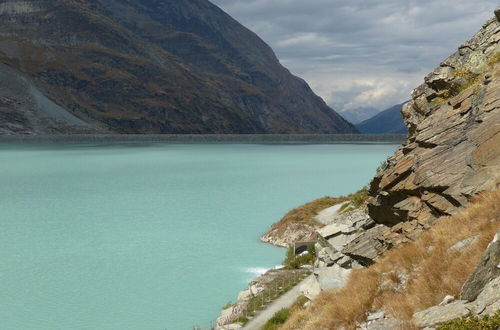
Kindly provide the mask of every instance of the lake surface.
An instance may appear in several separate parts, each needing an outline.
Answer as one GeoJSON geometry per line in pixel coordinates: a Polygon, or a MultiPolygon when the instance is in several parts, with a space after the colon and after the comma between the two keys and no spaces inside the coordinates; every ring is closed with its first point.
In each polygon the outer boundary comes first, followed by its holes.
{"type": "Polygon", "coordinates": [[[282,263],[284,250],[260,243],[258,237],[290,209],[313,199],[327,195],[337,196],[355,191],[368,183],[378,165],[396,150],[397,145],[375,144],[287,145],[185,144],[145,143],[141,144],[62,144],[52,145],[0,144],[0,328],[12,330],[129,330],[174,330],[191,329],[195,325],[206,327],[218,316],[221,306],[236,296],[256,273],[282,263]]]}

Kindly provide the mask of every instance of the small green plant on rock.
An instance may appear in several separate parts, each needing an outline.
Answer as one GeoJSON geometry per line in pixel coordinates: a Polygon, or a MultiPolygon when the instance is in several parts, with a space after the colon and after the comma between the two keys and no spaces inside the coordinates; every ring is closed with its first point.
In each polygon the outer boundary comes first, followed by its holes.
{"type": "Polygon", "coordinates": [[[352,203],[355,209],[360,207],[368,198],[369,197],[368,192],[368,187],[364,186],[366,187],[364,187],[353,195],[352,199],[352,203]]]}
{"type": "Polygon", "coordinates": [[[222,310],[228,309],[229,308],[233,306],[234,304],[230,301],[228,301],[222,308],[222,310]]]}
{"type": "Polygon", "coordinates": [[[377,167],[376,172],[377,173],[379,173],[386,169],[388,165],[388,160],[389,158],[385,160],[377,167]]]}
{"type": "Polygon", "coordinates": [[[500,309],[492,315],[485,315],[480,317],[472,315],[464,316],[464,317],[449,321],[442,324],[437,327],[437,330],[495,330],[500,328],[500,309]]]}
{"type": "Polygon", "coordinates": [[[436,106],[446,101],[444,98],[440,97],[437,97],[433,99],[431,103],[431,106],[436,106]]]}

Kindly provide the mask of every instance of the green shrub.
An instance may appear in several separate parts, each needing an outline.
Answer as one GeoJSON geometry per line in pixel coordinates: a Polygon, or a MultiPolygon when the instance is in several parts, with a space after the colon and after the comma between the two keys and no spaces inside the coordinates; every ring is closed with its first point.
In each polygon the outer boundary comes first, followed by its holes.
{"type": "Polygon", "coordinates": [[[285,323],[288,318],[290,314],[290,310],[288,308],[284,308],[274,314],[274,316],[266,322],[262,329],[265,330],[275,330],[285,323]]]}
{"type": "Polygon", "coordinates": [[[368,193],[368,189],[367,187],[363,187],[363,188],[354,194],[352,198],[352,203],[355,209],[359,207],[367,200],[369,196],[368,193]]]}
{"type": "Polygon", "coordinates": [[[302,295],[296,299],[296,300],[292,308],[300,308],[304,307],[305,304],[310,301],[306,296],[302,295]]]}
{"type": "Polygon", "coordinates": [[[487,315],[479,317],[473,315],[465,316],[461,318],[449,321],[442,324],[437,327],[437,330],[495,330],[500,328],[500,309],[493,315],[489,316],[487,315]]]}
{"type": "Polygon", "coordinates": [[[308,249],[308,253],[306,254],[296,256],[294,252],[294,247],[290,246],[287,251],[286,257],[284,263],[285,268],[290,269],[298,269],[304,265],[313,265],[316,260],[316,258],[314,246],[311,245],[308,249]]]}

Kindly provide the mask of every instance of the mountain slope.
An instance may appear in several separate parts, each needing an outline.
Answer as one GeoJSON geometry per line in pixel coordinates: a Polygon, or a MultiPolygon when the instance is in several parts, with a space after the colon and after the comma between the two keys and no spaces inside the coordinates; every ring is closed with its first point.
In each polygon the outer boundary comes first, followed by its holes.
{"type": "Polygon", "coordinates": [[[407,129],[404,123],[403,118],[401,112],[404,103],[391,107],[360,123],[355,125],[358,130],[362,133],[371,134],[402,134],[407,133],[407,129]]]}
{"type": "Polygon", "coordinates": [[[357,124],[374,116],[378,113],[379,113],[379,110],[375,108],[371,107],[360,107],[362,108],[358,108],[347,110],[341,111],[340,114],[343,118],[350,122],[350,123],[357,124]]]}
{"type": "Polygon", "coordinates": [[[11,101],[0,103],[0,131],[7,134],[30,133],[116,132],[121,133],[351,133],[357,131],[314,94],[304,81],[292,75],[280,65],[272,50],[260,39],[207,0],[89,0],[7,0],[0,3],[0,63],[4,65],[0,70],[12,80],[23,81],[15,88],[7,84],[2,84],[2,95],[11,101]],[[30,91],[21,89],[20,85],[32,86],[49,100],[81,121],[82,125],[71,125],[54,115],[47,117],[36,100],[22,98],[30,91]]]}

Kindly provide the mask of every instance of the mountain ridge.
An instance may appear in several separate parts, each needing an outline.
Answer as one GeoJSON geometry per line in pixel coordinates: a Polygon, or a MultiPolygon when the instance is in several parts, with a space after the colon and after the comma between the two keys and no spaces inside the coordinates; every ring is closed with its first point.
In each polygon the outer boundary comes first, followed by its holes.
{"type": "Polygon", "coordinates": [[[5,118],[0,129],[4,134],[23,134],[88,132],[113,133],[308,133],[357,133],[356,129],[325,104],[303,80],[294,76],[285,68],[281,66],[272,49],[255,34],[238,23],[219,8],[205,0],[187,1],[64,0],[57,3],[45,0],[10,0],[0,5],[0,63],[5,66],[0,71],[10,79],[19,81],[16,85],[19,93],[4,83],[2,97],[13,99],[19,106],[0,104],[0,115],[5,118]],[[74,127],[56,118],[47,117],[31,95],[25,103],[23,96],[28,93],[20,87],[27,84],[33,86],[52,102],[91,127],[74,127]]]}
{"type": "Polygon", "coordinates": [[[376,115],[357,124],[354,125],[361,133],[366,134],[403,134],[407,133],[407,128],[403,120],[401,112],[402,108],[408,101],[401,104],[395,105],[391,107],[376,114],[376,115]]]}

